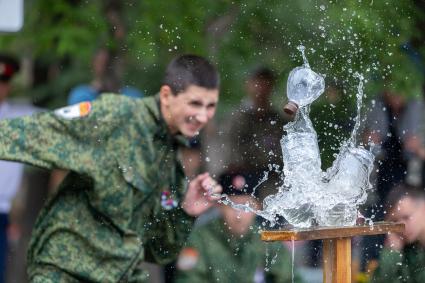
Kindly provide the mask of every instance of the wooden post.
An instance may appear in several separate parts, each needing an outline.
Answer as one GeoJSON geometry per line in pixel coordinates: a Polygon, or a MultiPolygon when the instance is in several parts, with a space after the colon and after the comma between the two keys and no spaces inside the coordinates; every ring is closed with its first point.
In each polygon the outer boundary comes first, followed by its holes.
{"type": "Polygon", "coordinates": [[[306,229],[279,230],[265,231],[261,231],[261,237],[263,241],[271,241],[314,240],[323,239],[323,283],[351,283],[351,238],[355,236],[360,236],[384,234],[392,232],[401,233],[404,229],[404,224],[400,223],[378,222],[371,226],[367,225],[344,227],[314,227],[306,229]]]}
{"type": "Polygon", "coordinates": [[[327,239],[323,240],[323,283],[351,283],[351,238],[340,238],[338,239],[327,239]]]}

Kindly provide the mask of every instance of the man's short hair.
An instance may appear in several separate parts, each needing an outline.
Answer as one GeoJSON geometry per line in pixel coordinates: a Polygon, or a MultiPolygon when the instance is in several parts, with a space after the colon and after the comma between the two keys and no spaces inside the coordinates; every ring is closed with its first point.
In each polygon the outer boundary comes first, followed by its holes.
{"type": "Polygon", "coordinates": [[[412,186],[405,184],[399,184],[394,187],[391,190],[388,194],[386,198],[385,205],[387,211],[391,211],[392,209],[396,208],[401,199],[408,197],[411,198],[415,200],[420,200],[425,201],[425,193],[424,189],[417,187],[412,186]]]}
{"type": "Polygon", "coordinates": [[[202,87],[211,90],[219,88],[219,76],[215,67],[205,58],[195,55],[183,55],[172,60],[169,64],[166,69],[163,85],[168,85],[171,89],[173,94],[176,95],[184,91],[191,85],[202,87]]]}

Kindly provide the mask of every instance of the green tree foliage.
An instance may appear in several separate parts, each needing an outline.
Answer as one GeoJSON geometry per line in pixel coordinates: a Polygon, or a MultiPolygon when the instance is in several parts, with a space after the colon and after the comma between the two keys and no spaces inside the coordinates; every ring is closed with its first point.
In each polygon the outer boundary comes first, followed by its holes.
{"type": "MultiPolygon", "coordinates": [[[[307,57],[312,68],[326,75],[327,84],[332,82],[338,84],[348,93],[354,93],[357,82],[353,77],[354,72],[364,73],[371,91],[384,84],[409,96],[417,94],[423,75],[417,67],[412,51],[406,51],[402,46],[424,31],[417,29],[417,21],[423,17],[423,10],[412,1],[388,0],[384,1],[364,0],[329,1],[313,0],[283,1],[279,0],[260,1],[198,0],[163,1],[39,0],[26,1],[25,26],[19,33],[0,35],[0,46],[1,50],[12,50],[22,56],[40,58],[48,63],[59,62],[60,75],[51,84],[60,83],[62,76],[67,77],[66,82],[61,82],[62,100],[71,85],[90,75],[88,62],[95,49],[102,45],[118,49],[126,62],[125,81],[151,94],[160,84],[159,78],[165,64],[176,54],[192,52],[208,56],[217,63],[222,75],[224,103],[236,103],[243,95],[243,82],[249,70],[261,64],[270,66],[279,73],[279,86],[277,90],[283,96],[288,72],[303,61],[295,46],[302,44],[307,47],[307,57]],[[125,23],[125,37],[117,41],[113,22],[107,14],[110,3],[125,23]]],[[[414,46],[414,51],[423,54],[422,46],[414,46]]]]}

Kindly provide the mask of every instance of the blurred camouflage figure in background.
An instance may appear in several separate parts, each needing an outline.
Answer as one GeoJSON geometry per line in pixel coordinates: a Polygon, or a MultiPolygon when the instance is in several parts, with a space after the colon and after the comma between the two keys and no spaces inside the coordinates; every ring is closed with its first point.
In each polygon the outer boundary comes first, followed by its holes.
{"type": "MultiPolygon", "coordinates": [[[[177,283],[187,282],[279,282],[284,283],[301,282],[296,270],[292,282],[291,257],[281,241],[267,244],[261,241],[258,232],[258,227],[255,222],[255,213],[237,210],[227,205],[221,204],[219,208],[220,216],[200,225],[193,230],[185,247],[180,253],[177,263],[177,283]]],[[[256,179],[254,175],[246,174],[231,173],[222,175],[220,179],[224,194],[228,195],[231,201],[237,204],[248,204],[255,209],[259,209],[260,205],[253,191],[256,179]]]]}

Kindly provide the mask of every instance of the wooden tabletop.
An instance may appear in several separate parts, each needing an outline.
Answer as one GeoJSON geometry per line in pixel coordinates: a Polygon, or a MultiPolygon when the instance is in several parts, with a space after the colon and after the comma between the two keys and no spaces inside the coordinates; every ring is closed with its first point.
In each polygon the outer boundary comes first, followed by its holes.
{"type": "Polygon", "coordinates": [[[264,241],[290,241],[327,239],[338,238],[344,238],[357,236],[372,235],[385,234],[391,232],[395,232],[399,233],[404,231],[404,224],[391,222],[378,222],[371,225],[367,225],[332,227],[314,227],[303,229],[298,229],[294,228],[289,230],[267,230],[261,231],[261,239],[264,241]]]}

